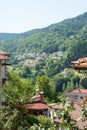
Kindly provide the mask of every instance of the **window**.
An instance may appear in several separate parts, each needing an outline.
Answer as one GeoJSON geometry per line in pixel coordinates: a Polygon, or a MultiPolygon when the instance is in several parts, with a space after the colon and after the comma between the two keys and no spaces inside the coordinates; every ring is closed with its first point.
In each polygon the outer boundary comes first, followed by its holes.
{"type": "Polygon", "coordinates": [[[75,94],[74,99],[77,100],[78,98],[77,94],[76,96],[75,94]]]}
{"type": "Polygon", "coordinates": [[[81,99],[83,99],[82,95],[80,98],[81,99]]]}

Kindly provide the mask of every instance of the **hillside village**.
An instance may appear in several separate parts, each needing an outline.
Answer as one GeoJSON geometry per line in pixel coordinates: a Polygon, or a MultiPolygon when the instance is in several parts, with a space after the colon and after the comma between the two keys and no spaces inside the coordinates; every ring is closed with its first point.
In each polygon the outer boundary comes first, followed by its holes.
{"type": "MultiPolygon", "coordinates": [[[[15,61],[16,59],[16,62],[23,66],[28,66],[33,67],[38,63],[41,61],[45,61],[47,57],[49,58],[48,54],[44,53],[46,52],[40,53],[31,52],[29,53],[24,53],[21,55],[16,55],[14,58],[15,61]]],[[[52,57],[50,58],[55,59],[62,58],[64,54],[64,52],[60,51],[56,52],[55,52],[49,56],[52,57]]]]}
{"type": "Polygon", "coordinates": [[[27,0],[2,0],[0,3],[0,130],[87,130],[87,0],[65,0],[27,0]]]}
{"type": "Polygon", "coordinates": [[[87,11],[85,13],[74,18],[67,19],[57,24],[54,24],[46,28],[34,30],[29,31],[22,34],[0,34],[1,39],[0,40],[0,88],[0,130],[31,130],[74,130],[87,130],[87,71],[86,73],[87,67],[87,11]],[[5,51],[8,51],[12,53],[11,61],[9,62],[11,54],[5,51]],[[13,67],[11,70],[11,66],[13,67]]]}
{"type": "MultiPolygon", "coordinates": [[[[60,124],[66,123],[66,127],[67,125],[67,118],[64,119],[63,117],[61,118],[59,118],[58,110],[59,111],[61,115],[62,112],[68,112],[67,109],[69,108],[73,109],[70,112],[65,115],[66,117],[69,113],[70,119],[69,117],[69,122],[70,124],[72,120],[73,121],[72,124],[74,124],[78,129],[79,130],[86,130],[87,128],[87,97],[87,89],[73,89],[75,90],[70,90],[65,93],[65,103],[59,103],[61,104],[55,103],[53,103],[53,102],[49,104],[45,103],[44,98],[44,92],[36,93],[35,94],[31,99],[31,104],[24,104],[24,106],[31,114],[39,116],[39,115],[43,115],[48,118],[50,118],[52,122],[56,125],[56,129],[59,130],[65,130],[65,126],[63,126],[60,124]],[[84,111],[86,111],[85,115],[84,112],[84,111]]],[[[5,51],[0,51],[0,82],[1,87],[6,82],[7,78],[6,71],[6,66],[9,65],[5,62],[8,60],[9,60],[10,53],[4,52],[5,51]]],[[[79,60],[79,64],[80,63],[82,64],[83,62],[86,63],[86,58],[82,59],[84,60],[79,60]]],[[[35,54],[29,53],[28,56],[39,57],[35,54]]],[[[25,55],[23,57],[19,56],[18,58],[20,57],[20,59],[24,57],[25,55]]],[[[78,62],[72,62],[77,64],[75,65],[80,65],[76,63],[78,62]]],[[[84,68],[86,66],[83,66],[83,70],[84,68]]],[[[42,55],[41,55],[42,58],[44,56],[42,55]]],[[[45,54],[43,55],[45,56],[47,55],[45,54]]]]}

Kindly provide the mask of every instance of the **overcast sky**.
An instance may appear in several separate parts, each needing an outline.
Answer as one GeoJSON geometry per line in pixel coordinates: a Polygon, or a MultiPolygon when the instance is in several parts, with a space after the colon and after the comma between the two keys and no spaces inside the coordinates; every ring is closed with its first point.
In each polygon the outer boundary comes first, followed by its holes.
{"type": "Polygon", "coordinates": [[[57,23],[67,18],[71,18],[76,16],[82,14],[87,11],[87,0],[0,0],[0,32],[18,33],[28,31],[32,29],[39,28],[41,28],[49,26],[50,24],[57,23]]]}

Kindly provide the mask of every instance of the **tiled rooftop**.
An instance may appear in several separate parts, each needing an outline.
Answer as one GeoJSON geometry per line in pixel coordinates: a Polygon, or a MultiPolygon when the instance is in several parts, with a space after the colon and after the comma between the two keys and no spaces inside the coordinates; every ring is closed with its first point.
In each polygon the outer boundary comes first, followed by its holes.
{"type": "Polygon", "coordinates": [[[87,93],[87,89],[77,89],[68,91],[66,92],[70,93],[87,93]]]}
{"type": "Polygon", "coordinates": [[[32,104],[27,104],[24,106],[28,109],[35,110],[41,110],[50,109],[50,107],[47,107],[49,106],[43,103],[34,103],[32,104]]]}
{"type": "Polygon", "coordinates": [[[9,60],[10,58],[9,57],[4,55],[0,55],[0,59],[3,60],[9,60]]]}
{"type": "Polygon", "coordinates": [[[10,53],[0,50],[0,60],[9,60],[10,58],[9,57],[10,53]]]}
{"type": "Polygon", "coordinates": [[[87,69],[87,57],[83,58],[81,58],[76,61],[72,61],[71,64],[71,66],[75,68],[76,69],[87,69]]]}
{"type": "Polygon", "coordinates": [[[9,55],[10,53],[0,50],[0,56],[1,54],[5,55],[9,55]]]}

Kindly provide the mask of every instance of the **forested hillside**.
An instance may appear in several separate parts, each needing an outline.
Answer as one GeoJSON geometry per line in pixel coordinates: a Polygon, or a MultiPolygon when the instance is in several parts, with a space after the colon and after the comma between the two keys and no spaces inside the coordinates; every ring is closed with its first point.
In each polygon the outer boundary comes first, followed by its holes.
{"type": "MultiPolygon", "coordinates": [[[[73,52],[74,54],[74,51],[72,51],[71,47],[75,45],[78,49],[80,48],[80,44],[86,44],[87,40],[86,36],[87,32],[87,12],[74,18],[67,19],[59,23],[54,24],[49,26],[45,28],[39,29],[35,29],[24,33],[16,34],[0,34],[0,49],[3,49],[7,51],[11,52],[15,54],[21,54],[25,52],[45,52],[49,54],[54,53],[52,52],[63,51],[69,51],[69,50],[73,52]]],[[[80,52],[80,56],[82,56],[87,55],[82,52],[80,52]]],[[[74,55],[72,56],[77,58],[78,56],[74,55]]],[[[74,50],[76,51],[75,53],[78,51],[74,50]]],[[[83,48],[84,50],[84,45],[83,48]]],[[[85,48],[86,50],[86,45],[85,48]]],[[[79,51],[78,52],[79,54],[79,51]]]]}
{"type": "Polygon", "coordinates": [[[87,13],[85,13],[81,15],[74,18],[65,20],[59,23],[54,24],[42,29],[35,29],[24,33],[16,34],[0,34],[0,49],[2,49],[6,51],[11,53],[11,60],[8,62],[12,65],[8,66],[7,65],[8,77],[8,81],[3,87],[1,95],[3,94],[4,95],[2,101],[5,99],[7,101],[8,105],[6,105],[6,108],[4,107],[0,110],[4,113],[1,116],[0,128],[4,130],[5,128],[8,129],[13,129],[25,127],[30,129],[30,125],[31,126],[36,123],[36,124],[40,121],[41,124],[45,124],[44,127],[48,124],[52,125],[50,121],[45,118],[36,119],[36,117],[29,115],[29,111],[25,111],[23,103],[24,104],[29,103],[32,101],[30,100],[32,96],[39,93],[43,91],[44,93],[44,99],[45,103],[58,103],[62,102],[64,104],[66,97],[66,91],[69,90],[76,89],[80,89],[82,88],[87,89],[87,72],[84,70],[74,70],[70,65],[72,60],[78,60],[78,58],[83,57],[87,57],[87,13]],[[10,121],[11,123],[8,122],[10,121]]]}
{"type": "MultiPolygon", "coordinates": [[[[72,88],[76,88],[79,86],[86,88],[87,88],[87,83],[86,72],[84,72],[80,73],[73,70],[70,66],[72,60],[76,60],[81,57],[86,57],[87,55],[87,12],[74,18],[67,19],[59,23],[54,24],[42,29],[35,29],[24,33],[16,34],[0,34],[0,49],[2,49],[7,51],[11,53],[11,58],[10,62],[13,66],[9,67],[10,72],[18,74],[20,77],[32,80],[34,85],[35,85],[38,79],[41,85],[41,86],[50,86],[50,89],[48,90],[44,90],[46,94],[48,92],[50,93],[55,92],[51,94],[54,94],[56,92],[63,92],[64,90],[68,90],[72,88]],[[44,85],[44,81],[46,84],[44,85]],[[85,80],[85,85],[84,83],[85,80]],[[52,88],[51,92],[50,91],[52,88]]],[[[51,95],[49,94],[47,94],[47,95],[51,95]]],[[[42,88],[45,89],[44,87],[42,88]]],[[[49,99],[51,98],[50,96],[49,99]]]]}

